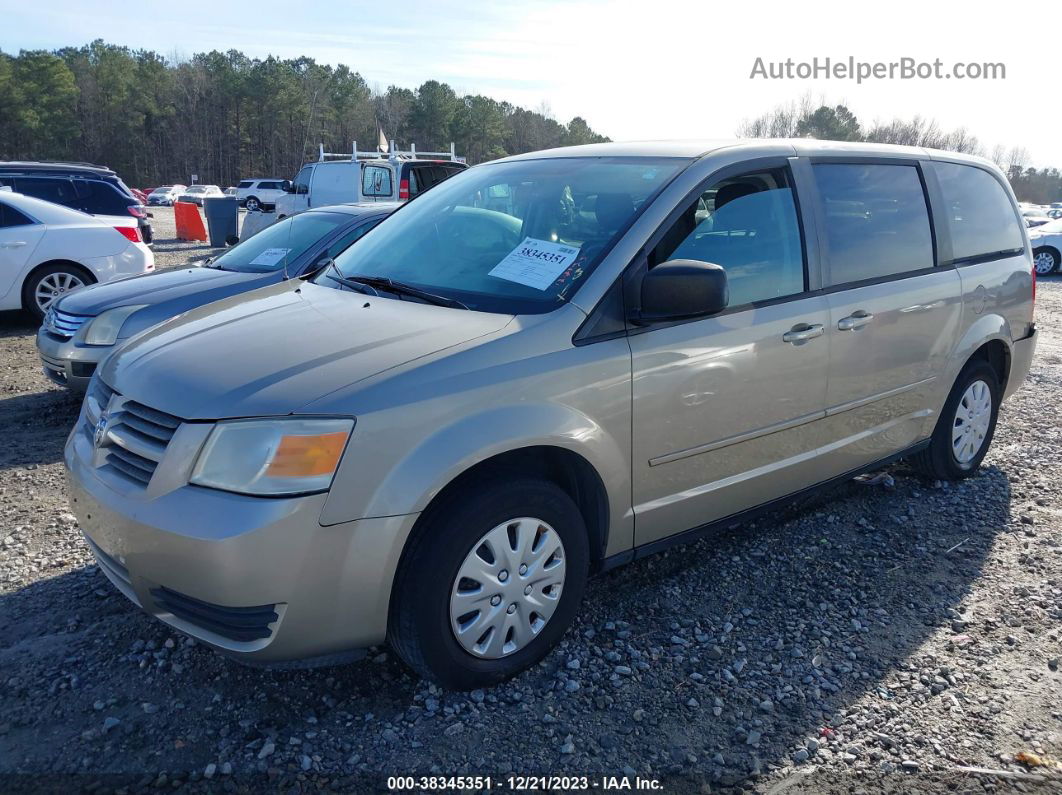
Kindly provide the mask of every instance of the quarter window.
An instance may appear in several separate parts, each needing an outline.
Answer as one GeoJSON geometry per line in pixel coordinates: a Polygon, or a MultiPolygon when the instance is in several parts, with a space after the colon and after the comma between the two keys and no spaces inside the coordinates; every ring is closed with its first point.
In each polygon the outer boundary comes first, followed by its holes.
{"type": "Polygon", "coordinates": [[[828,261],[827,284],[831,286],[887,277],[934,266],[933,242],[926,197],[917,167],[912,165],[819,163],[813,166],[825,226],[828,261]]]}
{"type": "Polygon", "coordinates": [[[32,220],[18,210],[1,202],[0,204],[0,228],[5,228],[34,224],[32,220]]]}
{"type": "Polygon", "coordinates": [[[945,206],[944,214],[951,238],[954,260],[971,259],[988,255],[1020,252],[1024,247],[1024,236],[1010,200],[1000,183],[989,172],[976,167],[950,163],[934,162],[933,167],[940,184],[945,206]]]}
{"type": "Polygon", "coordinates": [[[799,294],[805,290],[803,249],[793,192],[787,169],[752,173],[727,179],[714,184],[689,205],[649,256],[650,268],[666,260],[689,259],[717,264],[727,271],[729,290],[729,306],[737,306],[799,294]]]}

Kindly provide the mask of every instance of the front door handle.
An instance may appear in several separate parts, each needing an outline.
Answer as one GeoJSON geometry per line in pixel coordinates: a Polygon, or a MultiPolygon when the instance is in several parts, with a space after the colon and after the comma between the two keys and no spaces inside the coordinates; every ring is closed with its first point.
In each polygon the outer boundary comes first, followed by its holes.
{"type": "Polygon", "coordinates": [[[862,310],[859,310],[848,316],[839,320],[837,326],[839,330],[855,330],[864,327],[872,321],[873,315],[862,310]]]}
{"type": "Polygon", "coordinates": [[[26,241],[9,241],[7,242],[0,242],[0,248],[14,248],[21,247],[27,245],[26,241]]]}
{"type": "Polygon", "coordinates": [[[822,336],[825,332],[824,326],[820,324],[809,325],[805,324],[800,324],[784,334],[782,338],[785,343],[797,344],[822,336]]]}

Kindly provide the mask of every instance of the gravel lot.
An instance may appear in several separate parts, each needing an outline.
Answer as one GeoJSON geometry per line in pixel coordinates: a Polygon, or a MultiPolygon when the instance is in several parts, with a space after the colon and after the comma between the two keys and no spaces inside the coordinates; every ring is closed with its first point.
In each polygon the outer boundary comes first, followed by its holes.
{"type": "MultiPolygon", "coordinates": [[[[826,497],[735,531],[622,568],[592,581],[581,616],[560,647],[536,668],[495,690],[454,695],[416,678],[385,648],[351,666],[279,673],[240,667],[142,614],[115,591],[94,565],[66,502],[60,453],[79,404],[40,375],[30,323],[19,314],[0,315],[0,690],[0,790],[181,788],[382,790],[390,774],[637,774],[665,780],[667,791],[703,792],[731,788],[773,793],[877,791],[1062,791],[1062,771],[1049,761],[1062,759],[1062,493],[1062,436],[1054,408],[1062,383],[1062,278],[1041,279],[1038,302],[1039,352],[1026,386],[1004,408],[994,445],[979,476],[957,486],[924,482],[901,466],[891,469],[893,486],[850,483],[826,497]],[[1020,751],[1048,759],[1045,767],[1015,761],[1020,751]],[[1007,772],[990,775],[960,770],[969,766],[1007,772]]],[[[210,248],[175,243],[168,210],[155,210],[159,266],[210,255],[210,248]]]]}

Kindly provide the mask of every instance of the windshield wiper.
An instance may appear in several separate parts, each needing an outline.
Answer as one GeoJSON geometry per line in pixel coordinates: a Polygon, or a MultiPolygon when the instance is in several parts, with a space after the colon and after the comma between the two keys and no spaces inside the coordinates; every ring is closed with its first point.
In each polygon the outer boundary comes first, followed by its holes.
{"type": "Polygon", "coordinates": [[[329,275],[330,278],[345,284],[351,282],[369,286],[374,289],[381,288],[397,294],[405,294],[435,305],[468,310],[468,306],[457,299],[443,296],[432,293],[402,282],[385,277],[356,275],[341,279],[329,275]]]}

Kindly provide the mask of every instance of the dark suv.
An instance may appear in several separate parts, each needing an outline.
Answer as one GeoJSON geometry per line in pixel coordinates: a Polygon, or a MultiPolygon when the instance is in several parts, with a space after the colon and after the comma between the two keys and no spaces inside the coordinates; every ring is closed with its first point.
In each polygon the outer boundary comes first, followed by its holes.
{"type": "Polygon", "coordinates": [[[150,244],[154,236],[148,214],[141,203],[114,171],[106,167],[76,163],[20,162],[0,162],[0,185],[5,185],[20,193],[95,215],[130,215],[136,217],[143,242],[150,244]]]}

